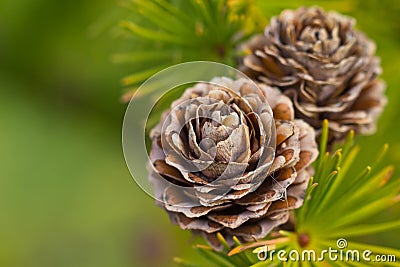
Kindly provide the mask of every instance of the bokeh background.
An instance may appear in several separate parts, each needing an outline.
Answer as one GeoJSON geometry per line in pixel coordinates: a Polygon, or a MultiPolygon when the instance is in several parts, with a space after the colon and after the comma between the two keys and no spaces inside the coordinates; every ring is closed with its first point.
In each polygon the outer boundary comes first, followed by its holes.
{"type": "MultiPolygon", "coordinates": [[[[170,224],[165,213],[155,206],[152,199],[139,189],[131,177],[124,162],[121,144],[121,127],[125,106],[120,100],[123,89],[119,80],[137,66],[113,64],[109,58],[121,48],[129,46],[129,41],[120,39],[115,29],[118,22],[128,11],[119,9],[116,0],[77,1],[20,0],[0,0],[0,266],[44,267],[49,266],[97,266],[172,266],[172,256],[181,256],[189,259],[197,257],[191,249],[194,240],[191,235],[170,224]]],[[[358,26],[377,42],[388,90],[389,103],[379,123],[379,131],[375,136],[358,138],[362,151],[357,168],[368,163],[385,142],[391,146],[386,162],[400,167],[400,15],[400,0],[387,0],[339,1],[291,1],[288,7],[317,4],[330,9],[337,9],[358,19],[358,26]]],[[[400,248],[400,231],[393,231],[377,236],[364,237],[369,241],[400,248]]],[[[400,207],[386,211],[379,219],[399,217],[400,207]]],[[[272,11],[277,13],[285,7],[284,0],[272,11]]]]}

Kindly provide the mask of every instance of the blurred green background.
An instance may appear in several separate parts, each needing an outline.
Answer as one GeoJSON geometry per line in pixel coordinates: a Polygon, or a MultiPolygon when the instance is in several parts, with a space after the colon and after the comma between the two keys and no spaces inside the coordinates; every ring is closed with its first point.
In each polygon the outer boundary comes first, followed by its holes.
{"type": "MultiPolygon", "coordinates": [[[[119,101],[122,90],[119,80],[136,66],[111,64],[110,56],[130,44],[118,37],[114,28],[125,11],[120,11],[115,0],[100,0],[96,1],[0,0],[0,232],[0,266],[86,266],[172,266],[172,256],[196,257],[190,248],[193,241],[191,235],[170,224],[166,214],[155,206],[152,199],[141,191],[130,176],[124,161],[121,145],[121,127],[125,106],[119,101]]],[[[362,137],[358,139],[362,147],[362,157],[354,168],[365,166],[384,143],[389,143],[391,147],[387,162],[399,167],[400,159],[400,88],[400,0],[362,0],[345,2],[339,1],[289,1],[288,7],[315,4],[331,9],[337,9],[358,19],[358,26],[377,42],[388,90],[389,104],[379,123],[379,132],[371,137],[362,137]]],[[[383,235],[365,238],[400,249],[400,231],[394,231],[383,235]]],[[[382,217],[399,217],[400,208],[387,211],[382,217]]],[[[270,12],[277,13],[286,5],[284,0],[270,12]]]]}

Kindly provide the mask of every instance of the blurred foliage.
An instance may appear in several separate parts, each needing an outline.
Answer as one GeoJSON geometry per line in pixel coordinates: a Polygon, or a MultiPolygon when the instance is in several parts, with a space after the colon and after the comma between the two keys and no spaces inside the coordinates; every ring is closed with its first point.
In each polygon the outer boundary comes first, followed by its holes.
{"type": "MultiPolygon", "coordinates": [[[[125,61],[112,56],[123,64],[112,64],[110,55],[134,52],[144,48],[155,53],[160,43],[132,36],[131,32],[118,30],[118,20],[132,21],[143,27],[151,24],[143,16],[126,8],[118,8],[115,0],[57,2],[44,0],[2,0],[0,4],[0,217],[0,266],[12,267],[17,266],[97,266],[173,266],[172,258],[176,255],[195,260],[197,255],[191,248],[191,234],[171,225],[166,215],[157,208],[149,197],[132,181],[124,162],[121,146],[121,125],[125,106],[120,103],[121,88],[119,78],[156,66],[133,59],[125,61]]],[[[400,2],[395,0],[305,1],[294,0],[276,1],[253,0],[249,2],[237,0],[228,2],[231,6],[248,8],[245,27],[261,28],[271,15],[278,14],[283,8],[295,8],[301,5],[318,5],[343,12],[357,18],[359,28],[376,41],[384,72],[383,77],[388,85],[389,104],[379,123],[379,132],[374,136],[356,138],[363,151],[351,167],[358,170],[373,159],[369,157],[387,142],[390,146],[387,161],[396,167],[400,165],[400,141],[396,126],[400,124],[400,89],[400,74],[400,47],[399,24],[400,2]],[[255,26],[250,21],[262,21],[255,26]]],[[[386,244],[391,247],[399,248],[399,230],[361,238],[365,242],[386,244]]],[[[398,217],[400,210],[391,208],[370,221],[398,217]]],[[[168,65],[176,63],[165,59],[164,64],[168,65]]],[[[201,59],[216,58],[214,49],[213,55],[201,59]]],[[[232,34],[230,42],[237,42],[232,34]]]]}

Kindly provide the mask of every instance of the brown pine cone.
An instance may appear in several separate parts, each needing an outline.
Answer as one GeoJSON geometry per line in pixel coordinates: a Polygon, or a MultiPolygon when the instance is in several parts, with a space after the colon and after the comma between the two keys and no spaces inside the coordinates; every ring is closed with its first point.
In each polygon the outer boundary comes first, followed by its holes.
{"type": "Polygon", "coordinates": [[[333,12],[326,13],[318,8],[303,8],[296,10],[284,10],[279,17],[272,18],[270,25],[266,27],[264,35],[257,35],[241,47],[247,54],[242,60],[240,69],[249,76],[268,85],[277,87],[293,100],[296,117],[304,120],[316,129],[318,135],[324,119],[328,119],[330,123],[330,142],[341,140],[351,129],[357,133],[370,134],[376,130],[376,121],[386,103],[386,99],[384,95],[385,84],[376,78],[381,72],[379,59],[375,55],[375,44],[362,33],[354,29],[355,20],[333,12]]]}
{"type": "Polygon", "coordinates": [[[301,120],[295,120],[292,102],[278,90],[265,85],[258,87],[250,80],[242,79],[234,81],[227,78],[218,78],[209,83],[199,83],[185,91],[183,95],[171,105],[171,109],[164,112],[160,122],[151,132],[152,147],[150,155],[151,165],[149,178],[153,185],[155,197],[159,205],[166,209],[172,221],[182,228],[202,233],[215,249],[223,248],[215,236],[219,231],[230,243],[234,235],[243,241],[263,238],[274,228],[286,222],[289,216],[289,211],[302,205],[305,191],[312,171],[310,164],[316,159],[318,152],[313,128],[301,120]]]}

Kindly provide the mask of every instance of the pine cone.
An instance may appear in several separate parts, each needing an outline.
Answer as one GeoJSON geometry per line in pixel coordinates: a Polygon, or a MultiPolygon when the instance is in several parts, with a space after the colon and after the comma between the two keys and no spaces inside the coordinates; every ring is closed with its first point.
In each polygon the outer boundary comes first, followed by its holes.
{"type": "Polygon", "coordinates": [[[305,191],[312,171],[310,165],[317,156],[314,129],[301,120],[294,120],[294,113],[291,101],[278,90],[265,85],[260,85],[261,90],[251,81],[244,79],[233,81],[227,78],[218,78],[209,83],[199,83],[185,91],[183,95],[171,105],[171,109],[164,112],[160,122],[151,132],[152,147],[150,155],[151,165],[149,178],[153,185],[155,196],[159,205],[166,209],[172,221],[182,228],[202,233],[215,249],[222,249],[215,233],[220,232],[230,243],[234,235],[246,242],[265,237],[273,228],[286,222],[289,216],[289,211],[302,205],[305,191]]]}
{"type": "Polygon", "coordinates": [[[294,11],[290,10],[283,11],[279,17],[272,18],[270,25],[266,27],[264,35],[256,35],[241,48],[249,53],[242,60],[240,69],[250,77],[271,86],[276,86],[294,101],[296,117],[304,120],[316,129],[318,135],[324,119],[328,119],[330,123],[330,142],[341,140],[351,129],[357,133],[370,134],[375,131],[377,117],[381,113],[386,102],[384,94],[385,86],[383,82],[375,79],[381,72],[379,59],[375,55],[375,44],[362,33],[354,29],[355,20],[333,12],[326,13],[318,8],[302,8],[294,11]]]}

